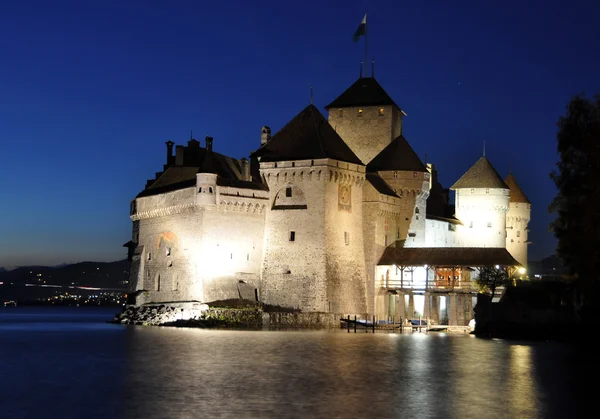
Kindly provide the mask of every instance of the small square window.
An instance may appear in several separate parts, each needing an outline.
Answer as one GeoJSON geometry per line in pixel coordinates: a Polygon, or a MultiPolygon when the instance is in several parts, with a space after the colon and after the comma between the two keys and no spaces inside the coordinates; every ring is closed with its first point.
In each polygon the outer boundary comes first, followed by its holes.
{"type": "Polygon", "coordinates": [[[292,188],[290,187],[286,187],[286,197],[292,197],[292,188]]]}
{"type": "Polygon", "coordinates": [[[486,194],[489,194],[489,188],[486,188],[486,194]]]}
{"type": "Polygon", "coordinates": [[[379,108],[378,112],[378,116],[382,117],[383,115],[384,117],[384,108],[379,108]]]}
{"type": "Polygon", "coordinates": [[[363,109],[358,109],[357,112],[357,117],[362,117],[363,115],[363,109]]]}
{"type": "Polygon", "coordinates": [[[348,246],[349,244],[349,232],[344,232],[344,237],[345,245],[348,246]]]}
{"type": "Polygon", "coordinates": [[[474,192],[474,189],[471,189],[471,194],[475,193],[474,192]]]}
{"type": "Polygon", "coordinates": [[[147,256],[147,260],[149,261],[152,260],[152,254],[149,252],[147,256]]]}
{"type": "Polygon", "coordinates": [[[398,177],[398,172],[396,171],[393,172],[393,177],[396,178],[398,177]]]}
{"type": "Polygon", "coordinates": [[[290,241],[295,241],[295,231],[290,231],[289,240],[290,241]]]}
{"type": "Polygon", "coordinates": [[[492,227],[492,223],[490,222],[488,222],[487,225],[488,228],[491,228],[492,227]]]}
{"type": "Polygon", "coordinates": [[[473,221],[470,221],[469,224],[469,228],[473,228],[473,221]]]}

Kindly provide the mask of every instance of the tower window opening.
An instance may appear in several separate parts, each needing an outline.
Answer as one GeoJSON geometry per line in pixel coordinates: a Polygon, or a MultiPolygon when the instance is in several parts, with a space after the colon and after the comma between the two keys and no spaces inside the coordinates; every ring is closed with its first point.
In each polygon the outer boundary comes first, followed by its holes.
{"type": "Polygon", "coordinates": [[[489,194],[489,188],[486,188],[486,194],[489,194]]]}
{"type": "Polygon", "coordinates": [[[344,237],[345,245],[348,246],[349,244],[349,232],[344,232],[344,237]]]}
{"type": "Polygon", "coordinates": [[[419,215],[420,211],[418,207],[416,207],[415,212],[417,215],[418,213],[419,215]]]}
{"type": "Polygon", "coordinates": [[[168,261],[167,267],[172,267],[172,261],[168,261]]]}
{"type": "Polygon", "coordinates": [[[150,261],[152,260],[152,254],[149,252],[147,256],[147,260],[150,261]]]}
{"type": "Polygon", "coordinates": [[[171,254],[171,249],[172,248],[168,247],[166,249],[166,256],[170,256],[171,254]]]}
{"type": "Polygon", "coordinates": [[[469,228],[473,228],[473,221],[470,221],[469,224],[469,228]]]}
{"type": "Polygon", "coordinates": [[[400,230],[398,227],[397,232],[397,239],[400,239],[400,230]]]}
{"type": "Polygon", "coordinates": [[[491,228],[492,227],[492,223],[490,222],[488,222],[487,225],[488,228],[491,228]]]}
{"type": "Polygon", "coordinates": [[[474,192],[474,189],[471,189],[471,194],[475,193],[474,192]]]}
{"type": "Polygon", "coordinates": [[[396,178],[398,177],[398,172],[396,171],[393,172],[393,177],[396,178]]]}
{"type": "Polygon", "coordinates": [[[363,109],[358,109],[357,112],[357,117],[362,117],[363,115],[363,109]]]}
{"type": "Polygon", "coordinates": [[[209,187],[209,193],[213,194],[211,193],[213,193],[213,188],[211,187],[209,187]]]}
{"type": "Polygon", "coordinates": [[[382,117],[383,115],[384,117],[384,108],[379,108],[378,112],[378,116],[382,117]]]}
{"type": "Polygon", "coordinates": [[[520,231],[517,231],[517,232],[516,236],[519,237],[520,237],[520,231]]]}
{"type": "Polygon", "coordinates": [[[290,231],[289,240],[290,241],[295,241],[295,231],[290,231]]]}
{"type": "Polygon", "coordinates": [[[286,187],[286,197],[292,197],[292,188],[290,187],[286,187]]]}

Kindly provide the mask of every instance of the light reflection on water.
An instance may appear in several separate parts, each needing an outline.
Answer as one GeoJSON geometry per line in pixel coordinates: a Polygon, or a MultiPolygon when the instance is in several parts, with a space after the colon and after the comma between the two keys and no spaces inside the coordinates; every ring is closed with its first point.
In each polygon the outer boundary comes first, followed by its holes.
{"type": "Polygon", "coordinates": [[[11,417],[190,418],[542,418],[585,417],[583,413],[592,403],[582,377],[591,360],[568,345],[545,343],[519,343],[440,334],[422,334],[358,333],[310,331],[285,332],[204,330],[107,325],[93,316],[86,321],[49,321],[45,331],[38,315],[28,321],[7,318],[0,312],[0,366],[4,375],[12,378],[3,382],[0,400],[3,411],[11,417]]]}

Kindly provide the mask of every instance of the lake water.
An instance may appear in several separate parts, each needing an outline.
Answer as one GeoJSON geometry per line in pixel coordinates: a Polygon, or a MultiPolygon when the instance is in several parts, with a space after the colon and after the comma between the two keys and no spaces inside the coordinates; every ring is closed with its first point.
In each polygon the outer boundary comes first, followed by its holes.
{"type": "Polygon", "coordinates": [[[395,334],[386,332],[349,334],[344,331],[234,331],[126,326],[106,324],[119,309],[42,307],[0,308],[0,418],[448,418],[562,418],[593,417],[596,360],[589,350],[576,346],[554,343],[511,342],[433,333],[395,334]]]}

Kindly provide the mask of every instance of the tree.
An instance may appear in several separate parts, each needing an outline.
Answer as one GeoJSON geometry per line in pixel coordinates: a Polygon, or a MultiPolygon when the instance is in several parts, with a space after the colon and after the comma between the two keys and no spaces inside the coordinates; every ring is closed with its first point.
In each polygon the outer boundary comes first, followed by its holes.
{"type": "Polygon", "coordinates": [[[556,169],[550,175],[557,188],[557,194],[549,208],[550,213],[556,213],[556,219],[549,226],[558,240],[557,254],[571,273],[588,284],[595,283],[600,267],[600,95],[591,100],[578,95],[568,103],[566,115],[559,118],[558,124],[557,147],[559,158],[556,169]]]}
{"type": "Polygon", "coordinates": [[[500,267],[496,268],[496,267],[485,266],[479,268],[479,276],[475,281],[479,288],[481,292],[489,292],[491,296],[491,300],[494,298],[495,292],[498,287],[507,285],[510,283],[510,279],[506,270],[500,267]]]}

